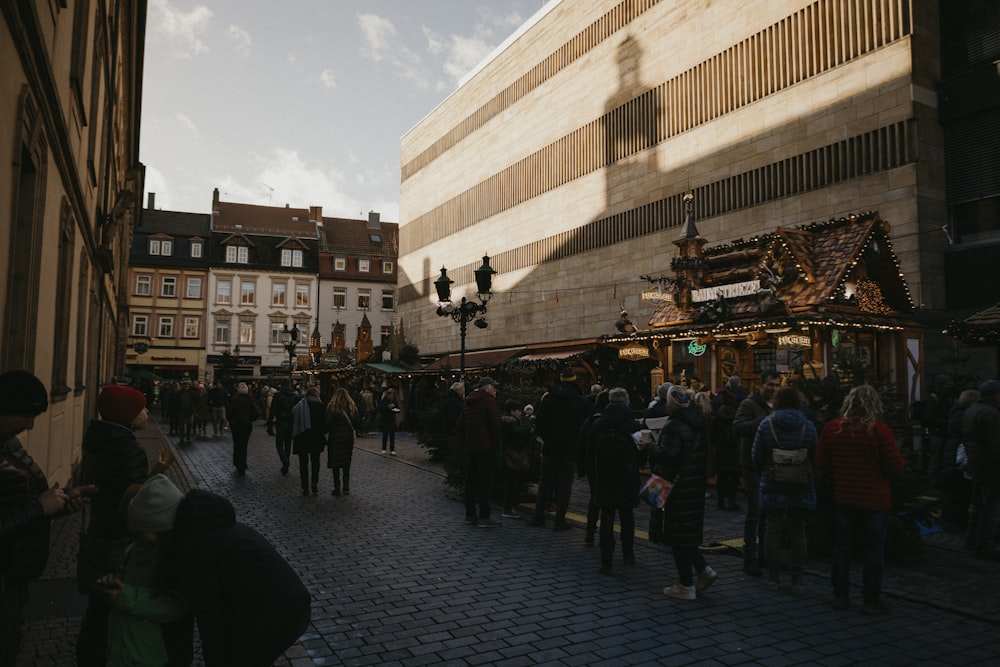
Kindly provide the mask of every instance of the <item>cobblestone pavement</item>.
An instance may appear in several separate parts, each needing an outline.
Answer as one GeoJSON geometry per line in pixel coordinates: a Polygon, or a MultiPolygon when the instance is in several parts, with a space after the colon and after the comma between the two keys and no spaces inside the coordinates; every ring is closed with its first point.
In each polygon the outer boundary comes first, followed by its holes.
{"type": "MultiPolygon", "coordinates": [[[[636,567],[623,568],[616,559],[614,577],[599,575],[597,550],[583,547],[583,529],[558,532],[529,527],[524,520],[505,519],[497,530],[464,525],[464,508],[413,438],[401,433],[397,438],[398,457],[382,456],[378,437],[360,437],[354,457],[350,497],[331,497],[329,472],[323,469],[319,496],[301,496],[295,461],[288,477],[281,477],[272,439],[260,424],[254,428],[247,477],[236,477],[231,464],[231,439],[208,439],[180,449],[153,424],[140,438],[152,454],[170,442],[180,460],[168,473],[181,488],[200,486],[228,496],[236,506],[238,518],[266,535],[299,573],[313,595],[312,625],[278,665],[434,665],[630,664],[823,665],[995,664],[1000,655],[996,593],[1000,578],[996,566],[969,558],[947,536],[930,536],[920,568],[888,570],[885,589],[894,613],[876,618],[829,608],[828,562],[810,561],[805,595],[767,592],[764,581],[743,575],[737,551],[724,545],[705,555],[720,575],[718,582],[695,601],[673,601],[660,593],[676,576],[668,549],[639,540],[636,567]]],[[[33,586],[26,637],[18,665],[73,665],[73,645],[84,605],[72,582],[78,521],[69,519],[56,523],[52,557],[43,579],[33,586]]],[[[742,513],[717,512],[711,500],[706,503],[706,543],[728,541],[742,534],[742,513]]],[[[580,521],[587,489],[581,482],[574,491],[572,520],[580,521]]]]}

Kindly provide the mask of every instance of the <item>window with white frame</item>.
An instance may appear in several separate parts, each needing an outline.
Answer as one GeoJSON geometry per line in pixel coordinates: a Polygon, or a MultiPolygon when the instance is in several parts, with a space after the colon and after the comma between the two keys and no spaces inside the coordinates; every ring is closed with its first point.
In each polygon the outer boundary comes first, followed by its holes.
{"type": "Polygon", "coordinates": [[[135,294],[138,296],[151,296],[151,275],[137,275],[136,280],[136,287],[135,294]]]}
{"type": "Polygon", "coordinates": [[[238,343],[241,345],[254,345],[254,335],[255,329],[253,321],[240,321],[239,326],[239,339],[238,343]]]}
{"type": "Polygon", "coordinates": [[[198,338],[199,334],[199,318],[195,317],[185,317],[184,319],[183,338],[191,339],[198,338]]]}
{"type": "Polygon", "coordinates": [[[394,310],[394,291],[390,289],[382,289],[382,310],[394,310]]]}
{"type": "Polygon", "coordinates": [[[159,338],[174,338],[174,318],[171,316],[159,316],[158,335],[159,338]]]}
{"type": "Polygon", "coordinates": [[[296,307],[308,307],[310,299],[310,287],[307,285],[296,285],[296,307]]]}
{"type": "Polygon", "coordinates": [[[226,263],[236,263],[237,257],[237,246],[226,246],[226,263]]]}
{"type": "Polygon", "coordinates": [[[161,297],[175,297],[176,295],[177,278],[172,276],[163,276],[161,284],[161,297]]]}
{"type": "Polygon", "coordinates": [[[154,256],[159,256],[161,253],[161,243],[159,239],[149,239],[148,246],[148,251],[149,255],[154,256]]]}
{"type": "Polygon", "coordinates": [[[191,299],[201,299],[202,293],[202,278],[190,277],[187,280],[187,285],[186,298],[191,299]]]}
{"type": "Polygon", "coordinates": [[[230,340],[230,322],[227,320],[216,320],[215,325],[215,343],[217,344],[228,345],[230,340]]]}
{"type": "Polygon", "coordinates": [[[287,267],[301,267],[303,260],[303,250],[282,249],[281,254],[281,265],[287,267]]]}
{"type": "Polygon", "coordinates": [[[203,255],[203,242],[192,241],[190,247],[190,254],[192,258],[201,258],[203,255]]]}
{"type": "Polygon", "coordinates": [[[382,274],[391,274],[394,269],[394,263],[390,260],[382,260],[382,274]]]}
{"type": "Polygon", "coordinates": [[[346,257],[340,256],[334,257],[334,271],[346,271],[346,257]]]}
{"type": "Polygon", "coordinates": [[[148,336],[148,315],[134,315],[133,319],[132,334],[134,336],[148,336]]]}
{"type": "Polygon", "coordinates": [[[371,268],[371,260],[367,258],[358,258],[358,268],[359,272],[364,273],[369,273],[371,268]]]}
{"type": "Polygon", "coordinates": [[[287,285],[284,283],[274,283],[272,286],[272,306],[286,306],[286,297],[287,285]]]}
{"type": "Polygon", "coordinates": [[[172,256],[172,240],[162,240],[160,254],[163,256],[172,256]]]}
{"type": "Polygon", "coordinates": [[[255,282],[251,281],[241,281],[241,292],[240,303],[243,305],[255,305],[255,282]]]}
{"type": "Polygon", "coordinates": [[[358,300],[357,302],[359,310],[369,310],[371,303],[371,289],[365,288],[358,289],[358,300]]]}
{"type": "Polygon", "coordinates": [[[333,307],[336,309],[346,308],[347,296],[347,289],[342,287],[335,287],[333,291],[333,307]]]}
{"type": "Polygon", "coordinates": [[[292,250],[292,267],[302,267],[303,263],[303,250],[292,250]]]}
{"type": "Polygon", "coordinates": [[[227,279],[227,280],[217,280],[216,303],[221,304],[231,304],[232,300],[232,281],[227,279]]]}
{"type": "Polygon", "coordinates": [[[248,248],[245,246],[226,246],[226,263],[235,263],[244,264],[248,263],[248,248]]]}
{"type": "Polygon", "coordinates": [[[272,323],[270,333],[270,345],[274,346],[283,345],[283,342],[281,338],[281,334],[284,328],[284,325],[280,323],[272,323]]]}

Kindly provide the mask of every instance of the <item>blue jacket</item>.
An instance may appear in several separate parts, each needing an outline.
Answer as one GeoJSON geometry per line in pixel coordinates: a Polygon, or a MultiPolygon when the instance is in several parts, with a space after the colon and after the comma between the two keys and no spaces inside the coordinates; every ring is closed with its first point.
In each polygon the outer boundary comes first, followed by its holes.
{"type": "Polygon", "coordinates": [[[771,413],[769,417],[764,419],[758,427],[752,448],[752,458],[755,466],[760,472],[760,496],[761,508],[765,510],[791,508],[816,509],[815,474],[814,464],[815,456],[815,449],[818,437],[815,427],[802,411],[797,409],[779,409],[771,413]],[[809,469],[808,484],[804,487],[781,484],[774,481],[770,465],[772,449],[782,449],[806,448],[809,454],[808,465],[809,469]],[[777,444],[772,433],[771,423],[778,438],[777,444]]]}

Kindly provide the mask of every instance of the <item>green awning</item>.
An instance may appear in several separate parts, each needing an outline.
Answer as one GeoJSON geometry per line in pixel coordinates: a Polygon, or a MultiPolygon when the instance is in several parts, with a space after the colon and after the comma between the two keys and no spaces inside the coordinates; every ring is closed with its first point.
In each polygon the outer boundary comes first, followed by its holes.
{"type": "Polygon", "coordinates": [[[390,363],[380,362],[370,362],[365,364],[366,366],[380,372],[388,374],[398,374],[411,372],[405,369],[390,363]]]}

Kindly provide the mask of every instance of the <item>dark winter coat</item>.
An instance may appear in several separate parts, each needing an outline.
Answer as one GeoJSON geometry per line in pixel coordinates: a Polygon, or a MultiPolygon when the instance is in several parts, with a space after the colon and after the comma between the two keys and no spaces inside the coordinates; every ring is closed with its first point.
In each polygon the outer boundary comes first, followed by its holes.
{"type": "Polygon", "coordinates": [[[175,541],[170,551],[171,567],[180,580],[185,595],[197,619],[205,662],[208,667],[225,666],[240,667],[269,666],[306,631],[310,618],[310,595],[295,572],[267,540],[254,530],[236,521],[234,508],[227,499],[204,490],[191,490],[179,505],[175,521],[175,541]]]}
{"type": "Polygon", "coordinates": [[[510,413],[501,416],[501,440],[503,448],[518,451],[526,451],[531,432],[531,426],[510,413]]]}
{"type": "Polygon", "coordinates": [[[208,390],[207,395],[210,407],[225,407],[228,401],[228,394],[223,387],[214,387],[208,390]]]}
{"type": "Polygon", "coordinates": [[[290,424],[292,420],[292,408],[301,398],[287,386],[280,389],[278,393],[272,398],[271,407],[270,418],[272,422],[278,422],[290,424]]]}
{"type": "Polygon", "coordinates": [[[760,474],[760,496],[761,508],[765,510],[791,508],[816,509],[816,492],[814,467],[815,449],[818,437],[815,427],[802,410],[792,409],[780,409],[773,412],[759,427],[754,441],[752,453],[754,463],[760,474]],[[808,484],[804,487],[782,484],[775,481],[771,466],[772,452],[775,448],[782,449],[792,449],[805,448],[809,453],[808,468],[808,484]],[[779,440],[776,444],[771,427],[772,423],[779,440]]]}
{"type": "Polygon", "coordinates": [[[467,452],[474,454],[480,454],[497,450],[501,444],[501,414],[496,398],[484,389],[477,389],[467,397],[464,408],[458,419],[458,435],[467,452]]]}
{"type": "Polygon", "coordinates": [[[227,407],[227,420],[232,423],[251,425],[258,419],[259,413],[256,404],[249,394],[236,394],[227,407]]]}
{"type": "Polygon", "coordinates": [[[44,515],[39,496],[48,489],[48,482],[44,474],[24,449],[17,437],[11,437],[0,444],[0,575],[8,589],[17,589],[38,578],[46,566],[49,552],[50,519],[44,515]]]}
{"type": "Polygon", "coordinates": [[[322,452],[326,445],[326,420],[325,407],[318,396],[308,395],[302,399],[307,402],[310,418],[310,428],[293,437],[293,454],[306,454],[322,452]]]}
{"type": "Polygon", "coordinates": [[[980,484],[988,485],[992,488],[1000,487],[1000,405],[981,399],[966,410],[962,423],[962,435],[968,458],[968,469],[973,481],[980,484]]]}
{"type": "Polygon", "coordinates": [[[667,479],[676,479],[676,484],[665,506],[665,527],[663,543],[674,546],[698,546],[702,543],[705,504],[707,452],[702,413],[694,406],[680,409],[671,414],[651,452],[651,468],[654,473],[667,479]]]}
{"type": "Polygon", "coordinates": [[[102,539],[130,539],[131,534],[119,511],[122,498],[128,486],[143,483],[147,478],[149,467],[147,455],[138,442],[131,428],[111,422],[92,419],[83,438],[82,449],[83,453],[80,472],[80,484],[94,484],[97,488],[90,501],[87,531],[89,536],[102,539]]]}
{"type": "Polygon", "coordinates": [[[740,403],[733,418],[731,430],[734,437],[739,439],[739,453],[740,465],[744,467],[753,467],[752,448],[753,442],[760,424],[772,410],[759,391],[755,391],[740,403]]]}
{"type": "Polygon", "coordinates": [[[638,504],[639,478],[639,452],[632,434],[641,428],[632,416],[628,406],[622,403],[610,403],[592,424],[587,439],[593,444],[594,460],[593,471],[596,483],[597,503],[603,508],[633,507],[638,504]]]}
{"type": "Polygon", "coordinates": [[[816,450],[816,466],[833,484],[835,505],[842,508],[878,511],[888,510],[892,507],[890,480],[903,470],[904,462],[895,442],[895,438],[890,427],[881,422],[876,422],[872,432],[863,427],[854,429],[848,421],[841,417],[831,421],[823,428],[816,450]]]}
{"type": "Polygon", "coordinates": [[[454,433],[457,425],[458,417],[464,406],[464,399],[457,393],[449,389],[443,401],[442,412],[443,428],[446,433],[454,433]]]}
{"type": "Polygon", "coordinates": [[[746,393],[742,390],[736,391],[727,386],[718,391],[713,401],[714,412],[712,422],[711,443],[715,450],[715,461],[716,471],[720,473],[738,473],[740,469],[740,438],[733,433],[733,421],[739,406],[747,397],[746,393]]]}
{"type": "Polygon", "coordinates": [[[353,415],[353,420],[343,412],[335,412],[330,414],[327,423],[329,446],[327,464],[327,468],[349,468],[351,464],[357,425],[357,414],[353,415]]]}
{"type": "Polygon", "coordinates": [[[592,412],[592,406],[582,395],[577,386],[572,383],[562,382],[555,385],[542,399],[536,412],[535,431],[542,439],[543,444],[542,451],[543,456],[563,457],[576,460],[580,431],[582,424],[592,412]]]}
{"type": "Polygon", "coordinates": [[[194,391],[189,388],[185,389],[183,388],[172,396],[174,415],[179,418],[185,419],[193,416],[195,407],[194,391]]]}
{"type": "Polygon", "coordinates": [[[395,432],[396,428],[396,420],[400,406],[398,397],[391,398],[387,395],[382,397],[379,403],[378,414],[378,421],[379,427],[382,432],[395,432]]]}
{"type": "Polygon", "coordinates": [[[595,459],[594,444],[594,434],[593,427],[596,422],[601,416],[602,412],[595,412],[587,417],[581,426],[578,444],[577,457],[577,473],[578,477],[586,477],[589,479],[595,479],[594,474],[595,459]]]}
{"type": "Polygon", "coordinates": [[[955,473],[957,469],[957,453],[959,444],[962,443],[962,421],[965,413],[969,406],[956,402],[952,407],[948,417],[947,431],[942,452],[941,470],[942,476],[949,476],[955,473]]]}

